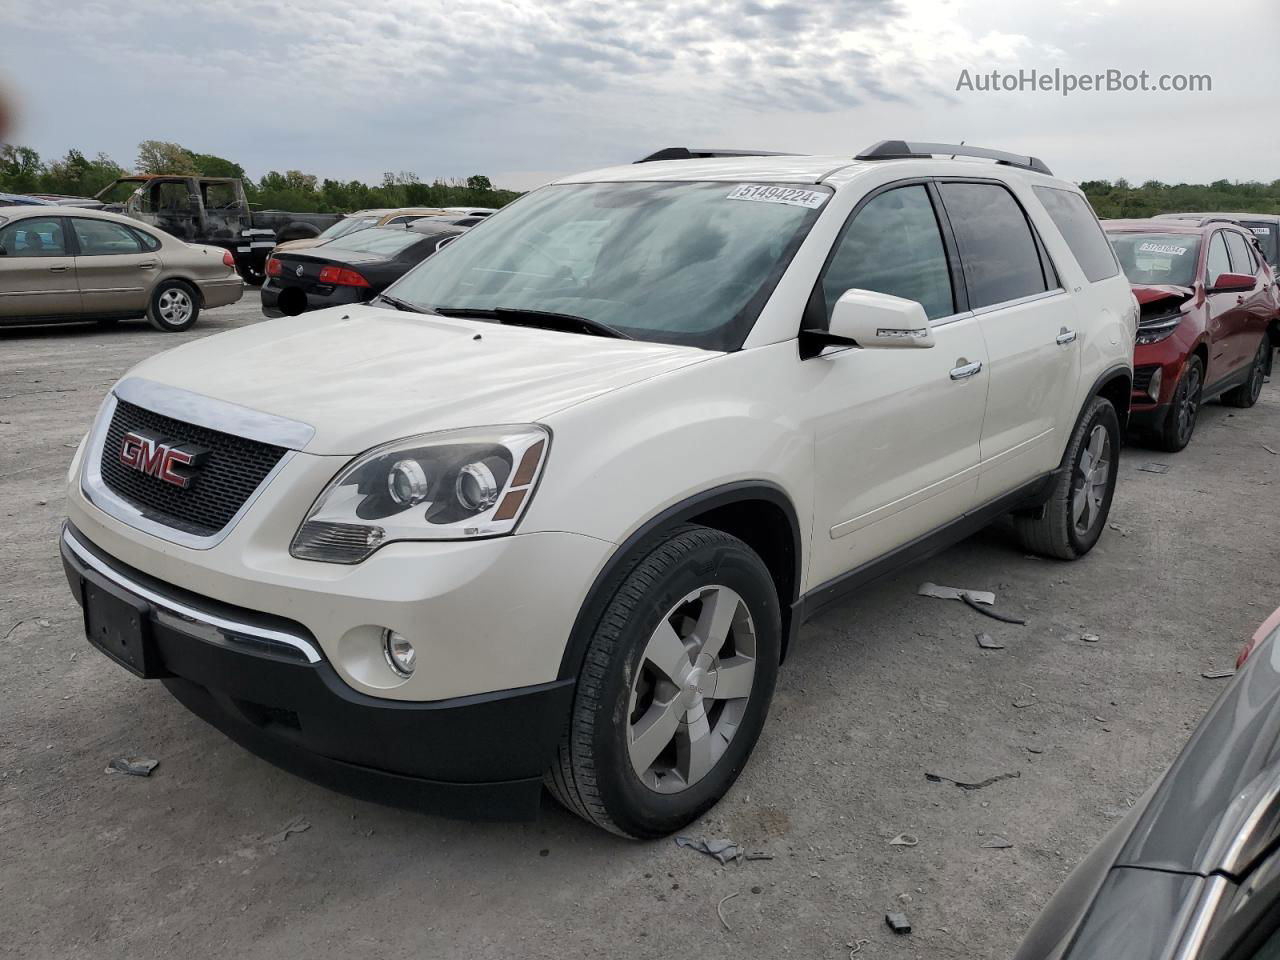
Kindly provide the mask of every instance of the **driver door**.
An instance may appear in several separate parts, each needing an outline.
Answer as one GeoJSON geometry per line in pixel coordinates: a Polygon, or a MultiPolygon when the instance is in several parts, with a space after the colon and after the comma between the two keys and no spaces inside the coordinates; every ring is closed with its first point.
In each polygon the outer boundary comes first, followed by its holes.
{"type": "Polygon", "coordinates": [[[81,306],[74,259],[69,255],[65,221],[63,217],[32,216],[10,221],[0,231],[0,247],[5,251],[0,257],[0,319],[14,319],[73,317],[80,314],[81,306]]]}

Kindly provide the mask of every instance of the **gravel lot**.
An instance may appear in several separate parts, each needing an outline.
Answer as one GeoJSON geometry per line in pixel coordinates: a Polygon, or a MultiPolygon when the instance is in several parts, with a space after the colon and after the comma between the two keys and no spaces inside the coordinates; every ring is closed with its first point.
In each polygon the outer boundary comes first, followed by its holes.
{"type": "Polygon", "coordinates": [[[1280,396],[1272,383],[1252,411],[1206,406],[1194,443],[1181,455],[1127,449],[1109,529],[1088,559],[1069,565],[1027,557],[996,527],[877,587],[807,625],[782,672],[773,712],[751,764],[729,797],[690,833],[732,839],[774,858],[726,867],[668,841],[634,845],[614,839],[562,812],[549,799],[535,824],[467,824],[361,803],[317,788],[259,761],[186,712],[159,686],[134,679],[88,647],[56,553],[67,461],[107,387],[137,360],[175,344],[261,319],[253,290],[239,306],[209,312],[188,335],[162,335],[141,324],[0,330],[0,501],[7,534],[0,585],[0,925],[7,955],[26,958],[266,957],[522,957],[655,956],[837,958],[865,937],[859,957],[1006,957],[1064,876],[1169,761],[1225,681],[1203,680],[1201,671],[1224,667],[1280,597],[1276,576],[1280,456],[1280,396]],[[916,596],[924,581],[996,590],[1000,607],[1027,616],[1025,628],[998,623],[955,603],[916,596]],[[150,779],[103,774],[108,759],[121,754],[152,756],[161,763],[150,779]],[[966,781],[1015,774],[976,792],[926,780],[926,772],[966,781]],[[909,914],[914,934],[894,938],[882,920],[890,908],[909,914]],[[978,631],[1007,644],[1003,651],[978,650],[978,631]],[[887,843],[904,831],[920,839],[914,848],[887,843]],[[1137,469],[1151,460],[1171,465],[1163,476],[1137,469]],[[310,828],[277,838],[298,817],[310,828]]]}

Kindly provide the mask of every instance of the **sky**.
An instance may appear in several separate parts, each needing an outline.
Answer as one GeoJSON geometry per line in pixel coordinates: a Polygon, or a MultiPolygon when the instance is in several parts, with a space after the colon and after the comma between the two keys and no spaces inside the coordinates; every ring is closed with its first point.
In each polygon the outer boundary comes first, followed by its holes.
{"type": "Polygon", "coordinates": [[[298,169],[324,177],[378,181],[385,172],[411,171],[424,180],[486,174],[499,186],[523,190],[568,173],[633,160],[664,146],[726,147],[850,155],[881,139],[965,142],[1039,156],[1065,178],[1181,181],[1280,180],[1280,2],[1273,0],[724,0],[200,0],[0,0],[0,77],[20,105],[14,140],[53,158],[73,147],[132,166],[138,141],[159,138],[232,159],[257,178],[270,169],[298,169]],[[1079,76],[1105,72],[1209,75],[1212,90],[1195,92],[986,91],[957,86],[991,72],[1056,71],[1079,76]]]}

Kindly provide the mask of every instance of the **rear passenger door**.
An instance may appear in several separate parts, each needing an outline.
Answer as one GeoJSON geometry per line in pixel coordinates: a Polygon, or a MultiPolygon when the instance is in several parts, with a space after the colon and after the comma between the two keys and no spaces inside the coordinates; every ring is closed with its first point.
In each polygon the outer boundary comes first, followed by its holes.
{"type": "Polygon", "coordinates": [[[149,291],[160,268],[157,240],[122,224],[106,220],[72,217],[71,221],[77,245],[76,266],[83,311],[88,316],[117,314],[129,312],[141,313],[146,309],[149,291]]]}
{"type": "Polygon", "coordinates": [[[938,187],[955,236],[970,308],[978,318],[988,352],[990,374],[985,418],[980,441],[982,463],[979,490],[979,501],[991,500],[1056,467],[1075,419],[1080,368],[1080,347],[1075,310],[1022,206],[1007,185],[998,181],[945,180],[938,187]]]}

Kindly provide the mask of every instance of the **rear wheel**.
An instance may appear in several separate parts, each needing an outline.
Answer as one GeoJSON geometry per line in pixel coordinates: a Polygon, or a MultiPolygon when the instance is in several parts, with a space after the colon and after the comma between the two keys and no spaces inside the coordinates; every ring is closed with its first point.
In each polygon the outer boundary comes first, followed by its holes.
{"type": "Polygon", "coordinates": [[[716,530],[691,525],[680,527],[650,545],[622,576],[590,642],[576,692],[570,724],[546,782],[552,793],[569,810],[609,831],[633,838],[658,838],[683,827],[717,803],[740,774],[763,726],[776,680],[780,647],[779,603],[773,581],[762,560],[743,541],[716,530]]]}
{"type": "Polygon", "coordinates": [[[1269,338],[1265,334],[1251,363],[1248,381],[1222,395],[1222,403],[1239,408],[1248,408],[1254,406],[1259,398],[1266,375],[1272,347],[1269,338]]]}
{"type": "Polygon", "coordinates": [[[1191,356],[1176,387],[1167,417],[1157,439],[1158,448],[1175,453],[1185,448],[1191,439],[1198,417],[1203,391],[1203,366],[1199,356],[1191,356]]]}
{"type": "Polygon", "coordinates": [[[1077,559],[1093,548],[1105,526],[1116,483],[1121,436],[1118,418],[1112,404],[1104,397],[1095,396],[1090,401],[1068,444],[1057,479],[1049,498],[1038,515],[1014,515],[1014,525],[1025,547],[1034,553],[1066,560],[1077,559]]]}
{"type": "Polygon", "coordinates": [[[153,327],[163,332],[179,332],[187,330],[195,323],[199,313],[199,301],[194,289],[183,281],[170,280],[159,283],[153,291],[147,317],[153,327]]]}

